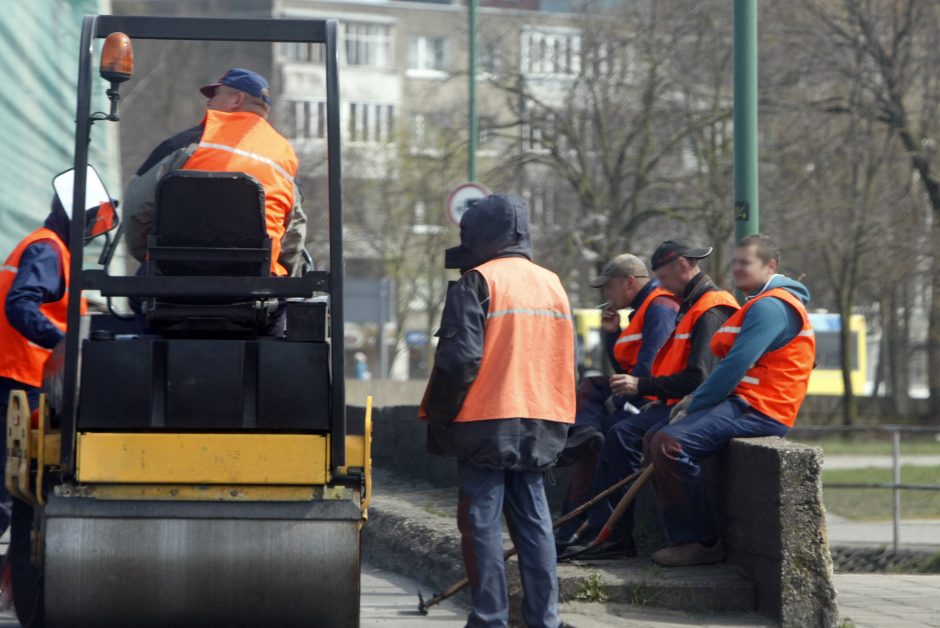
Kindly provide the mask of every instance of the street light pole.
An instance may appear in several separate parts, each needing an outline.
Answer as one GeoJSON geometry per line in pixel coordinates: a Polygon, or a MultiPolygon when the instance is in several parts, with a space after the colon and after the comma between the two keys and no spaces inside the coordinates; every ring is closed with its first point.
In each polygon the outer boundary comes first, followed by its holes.
{"type": "Polygon", "coordinates": [[[757,0],[733,0],[734,105],[733,109],[734,145],[735,241],[759,231],[758,139],[758,109],[757,0]]]}
{"type": "Polygon", "coordinates": [[[468,180],[472,182],[476,181],[476,160],[478,137],[478,125],[476,107],[476,75],[477,53],[477,29],[476,18],[477,0],[468,0],[469,26],[469,57],[468,78],[469,82],[468,97],[469,128],[468,157],[468,180]]]}

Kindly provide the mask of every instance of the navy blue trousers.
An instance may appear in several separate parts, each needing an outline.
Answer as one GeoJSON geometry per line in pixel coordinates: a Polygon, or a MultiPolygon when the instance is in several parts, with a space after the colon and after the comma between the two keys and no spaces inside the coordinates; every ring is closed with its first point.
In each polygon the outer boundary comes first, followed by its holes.
{"type": "Polygon", "coordinates": [[[720,538],[720,533],[708,501],[700,464],[702,460],[722,450],[733,437],[785,436],[790,430],[787,426],[756,411],[739,397],[731,397],[711,408],[692,413],[678,421],[650,431],[646,438],[646,446],[654,468],[655,492],[658,509],[669,541],[674,545],[694,542],[709,544],[720,538]]]}
{"type": "MultiPolygon", "coordinates": [[[[648,401],[640,398],[624,399],[616,396],[614,402],[618,410],[609,414],[604,402],[612,395],[608,378],[599,376],[584,379],[578,386],[575,426],[590,425],[606,435],[619,423],[634,416],[621,408],[626,400],[637,406],[645,405],[648,401]]],[[[595,495],[594,487],[599,457],[595,454],[580,459],[573,465],[561,511],[563,516],[595,495]]],[[[572,536],[581,525],[585,517],[578,517],[561,527],[558,534],[560,539],[566,539],[572,536]]]]}
{"type": "Polygon", "coordinates": [[[556,558],[551,518],[544,490],[544,474],[540,472],[506,471],[480,468],[465,461],[458,461],[459,494],[458,513],[458,526],[461,532],[463,557],[471,589],[472,609],[466,625],[470,628],[501,628],[509,625],[509,608],[501,520],[504,513],[513,543],[517,549],[524,597],[523,606],[524,621],[529,628],[557,628],[560,623],[558,607],[558,587],[556,571],[556,558]]]}
{"type": "MultiPolygon", "coordinates": [[[[606,435],[591,492],[597,494],[639,469],[643,454],[644,435],[655,426],[663,424],[668,418],[670,408],[664,405],[658,405],[645,412],[629,416],[612,427],[606,435]]],[[[620,489],[590,510],[588,521],[588,538],[593,538],[602,528],[627,489],[620,489]]],[[[634,509],[632,505],[619,521],[615,532],[617,537],[626,538],[632,534],[634,509]]]]}

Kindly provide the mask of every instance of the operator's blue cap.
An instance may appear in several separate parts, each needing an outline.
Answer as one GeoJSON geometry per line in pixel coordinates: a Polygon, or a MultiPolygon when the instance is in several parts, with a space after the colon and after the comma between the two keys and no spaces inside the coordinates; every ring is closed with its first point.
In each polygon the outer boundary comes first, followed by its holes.
{"type": "Polygon", "coordinates": [[[272,102],[270,98],[269,84],[265,78],[256,72],[241,68],[234,68],[229,70],[219,79],[215,82],[201,87],[200,92],[208,98],[212,98],[216,90],[221,84],[247,93],[261,99],[270,106],[272,102]]]}

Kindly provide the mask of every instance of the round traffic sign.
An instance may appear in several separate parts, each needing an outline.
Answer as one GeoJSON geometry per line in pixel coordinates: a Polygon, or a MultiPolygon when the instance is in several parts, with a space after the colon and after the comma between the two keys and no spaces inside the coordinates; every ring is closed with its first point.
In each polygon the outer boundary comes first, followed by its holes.
{"type": "Polygon", "coordinates": [[[457,186],[448,196],[446,204],[446,208],[448,215],[454,224],[458,226],[463,215],[472,204],[474,202],[490,195],[492,193],[484,186],[477,183],[468,182],[457,186]]]}

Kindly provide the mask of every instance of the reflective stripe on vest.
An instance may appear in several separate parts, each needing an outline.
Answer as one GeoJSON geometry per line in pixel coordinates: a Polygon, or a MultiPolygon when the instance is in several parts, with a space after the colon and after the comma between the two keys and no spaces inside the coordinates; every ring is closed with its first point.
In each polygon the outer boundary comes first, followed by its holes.
{"type": "Polygon", "coordinates": [[[627,373],[631,373],[636,366],[640,350],[642,346],[643,330],[646,314],[653,300],[659,297],[671,296],[670,292],[660,287],[652,289],[643,302],[632,315],[628,324],[615,343],[613,351],[614,357],[622,370],[627,373]]]}
{"type": "MultiPolygon", "coordinates": [[[[21,258],[25,250],[34,243],[44,240],[52,243],[58,254],[60,267],[66,287],[62,297],[57,301],[42,304],[39,310],[59,330],[65,332],[67,323],[68,290],[70,267],[70,257],[68,249],[62,240],[54,231],[44,228],[40,228],[29,235],[20,242],[4,263],[0,275],[0,319],[0,346],[4,347],[0,354],[0,377],[5,377],[30,386],[38,387],[42,385],[43,366],[52,352],[27,340],[10,324],[6,316],[5,307],[8,294],[16,278],[21,258]]],[[[85,315],[86,305],[82,298],[81,311],[85,315]]]]}
{"type": "Polygon", "coordinates": [[[733,391],[760,412],[792,428],[806,393],[815,358],[815,337],[804,305],[798,298],[784,288],[773,288],[751,299],[713,336],[711,343],[712,351],[721,358],[727,355],[737,338],[751,306],[761,299],[771,297],[784,301],[800,315],[803,328],[790,342],[778,349],[764,353],[746,373],[733,391]]]}
{"type": "MultiPolygon", "coordinates": [[[[714,290],[702,294],[685,315],[677,324],[673,333],[660,350],[654,361],[652,373],[654,377],[666,377],[683,371],[687,366],[692,347],[691,336],[696,323],[703,314],[714,307],[724,306],[738,310],[739,306],[734,297],[725,290],[714,290]]],[[[667,403],[672,406],[680,400],[670,398],[667,403]]]]}
{"type": "Polygon", "coordinates": [[[489,309],[484,328],[484,348],[479,372],[471,387],[455,421],[463,422],[510,418],[539,419],[573,424],[575,412],[574,328],[566,293],[556,275],[523,258],[497,258],[474,268],[486,280],[490,298],[489,309]]]}
{"type": "Polygon", "coordinates": [[[287,275],[286,269],[277,262],[281,251],[281,244],[294,204],[294,180],[297,170],[297,158],[289,142],[284,138],[262,117],[250,112],[226,112],[207,110],[203,124],[205,129],[196,150],[184,165],[182,169],[222,172],[243,172],[255,178],[264,189],[266,230],[272,241],[272,274],[287,275]]]}

